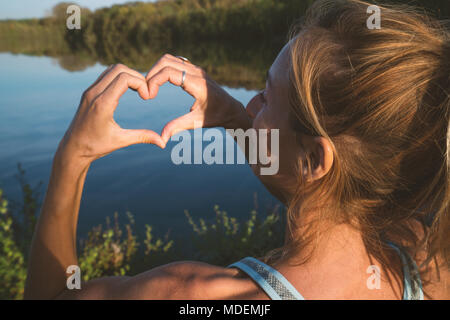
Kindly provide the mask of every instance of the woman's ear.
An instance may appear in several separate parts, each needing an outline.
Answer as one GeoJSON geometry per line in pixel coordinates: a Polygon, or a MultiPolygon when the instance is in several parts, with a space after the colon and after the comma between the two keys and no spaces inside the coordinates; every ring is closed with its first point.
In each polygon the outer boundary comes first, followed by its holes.
{"type": "Polygon", "coordinates": [[[304,145],[307,150],[305,150],[309,156],[311,160],[311,172],[308,172],[308,168],[304,168],[303,173],[308,182],[309,181],[319,180],[329,172],[333,164],[334,156],[332,149],[331,144],[329,140],[323,137],[308,137],[306,142],[304,145]]]}

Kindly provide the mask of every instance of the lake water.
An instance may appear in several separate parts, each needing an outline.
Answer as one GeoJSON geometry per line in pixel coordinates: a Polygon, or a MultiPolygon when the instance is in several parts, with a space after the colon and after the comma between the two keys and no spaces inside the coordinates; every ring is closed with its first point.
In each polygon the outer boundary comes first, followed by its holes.
{"type": "MultiPolygon", "coordinates": [[[[169,154],[176,142],[170,142],[164,151],[153,145],[138,145],[119,150],[93,163],[87,177],[80,211],[79,232],[84,233],[92,227],[104,222],[106,216],[112,216],[116,211],[124,217],[126,211],[131,211],[139,228],[148,223],[155,227],[156,233],[162,234],[170,229],[171,233],[187,231],[189,227],[183,213],[186,208],[194,217],[214,218],[213,206],[217,204],[234,217],[246,217],[255,206],[254,195],[258,196],[259,213],[263,213],[278,203],[265,189],[247,165],[174,165],[169,154]]],[[[98,64],[81,71],[70,72],[60,67],[53,58],[0,53],[0,187],[11,200],[20,200],[21,192],[16,178],[18,161],[22,164],[28,181],[33,185],[43,181],[42,193],[44,193],[49,177],[53,155],[78,106],[82,93],[106,67],[98,64]]],[[[160,132],[167,121],[186,112],[193,103],[193,98],[177,87],[167,84],[161,88],[157,99],[150,101],[142,101],[135,92],[129,91],[123,96],[115,113],[115,119],[122,126],[128,128],[147,128],[160,132]]],[[[233,96],[246,105],[256,91],[224,88],[233,96]]]]}

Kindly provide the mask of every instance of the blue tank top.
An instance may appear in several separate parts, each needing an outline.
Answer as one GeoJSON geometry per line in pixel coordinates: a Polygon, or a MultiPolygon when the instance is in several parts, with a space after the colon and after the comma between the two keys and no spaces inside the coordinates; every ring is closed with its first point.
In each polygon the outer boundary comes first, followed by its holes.
{"type": "MultiPolygon", "coordinates": [[[[256,282],[269,297],[274,300],[306,300],[284,276],[276,270],[261,261],[251,257],[247,257],[228,266],[229,268],[234,267],[240,269],[256,282]]],[[[419,272],[417,266],[408,253],[392,243],[387,243],[399,254],[403,267],[404,283],[403,300],[423,300],[423,294],[422,285],[419,272]]]]}

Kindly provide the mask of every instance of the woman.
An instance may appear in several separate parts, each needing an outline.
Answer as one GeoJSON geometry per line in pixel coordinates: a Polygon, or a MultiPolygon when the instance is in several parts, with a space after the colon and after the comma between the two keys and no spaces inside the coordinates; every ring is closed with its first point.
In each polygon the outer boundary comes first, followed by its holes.
{"type": "MultiPolygon", "coordinates": [[[[252,99],[246,108],[226,93],[200,69],[183,58],[166,55],[155,64],[144,79],[141,74],[122,65],[110,67],[85,92],[77,112],[56,153],[49,185],[33,241],[25,298],[112,299],[394,299],[449,299],[449,201],[450,197],[448,148],[450,51],[448,35],[437,23],[404,7],[381,8],[381,29],[369,30],[366,25],[368,3],[353,0],[341,1],[317,1],[309,12],[302,27],[283,48],[269,70],[265,89],[252,99]],[[276,175],[258,176],[269,190],[288,206],[286,245],[260,259],[244,259],[226,268],[197,262],[181,262],[165,265],[133,277],[107,277],[83,283],[81,290],[66,290],[66,268],[77,264],[76,247],[76,227],[80,200],[87,171],[93,161],[115,150],[137,143],[153,143],[163,148],[172,135],[182,130],[191,129],[197,120],[205,127],[219,126],[230,129],[279,129],[279,170],[276,175]],[[160,135],[149,130],[124,130],[113,121],[113,114],[120,96],[129,88],[136,90],[143,99],[155,99],[159,87],[167,81],[180,86],[196,99],[189,113],[168,123],[160,135]]],[[[254,173],[259,175],[258,165],[253,165],[254,173]]]]}

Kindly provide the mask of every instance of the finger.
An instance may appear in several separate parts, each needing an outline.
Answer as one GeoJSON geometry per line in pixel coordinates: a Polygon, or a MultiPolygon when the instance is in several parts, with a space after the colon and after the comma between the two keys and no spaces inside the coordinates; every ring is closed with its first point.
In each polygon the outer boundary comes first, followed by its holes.
{"type": "Polygon", "coordinates": [[[143,99],[148,99],[149,95],[148,90],[147,83],[141,78],[136,77],[126,72],[122,72],[116,76],[116,77],[108,86],[99,96],[98,99],[103,103],[111,106],[113,110],[116,108],[120,98],[129,88],[136,90],[143,99]]]}
{"type": "Polygon", "coordinates": [[[114,66],[115,65],[110,65],[109,67],[105,69],[95,81],[87,90],[88,90],[98,84],[104,77],[114,66]]]}
{"type": "Polygon", "coordinates": [[[140,79],[145,80],[145,78],[142,74],[137,71],[130,68],[122,64],[118,64],[111,66],[109,70],[107,71],[99,82],[93,86],[92,90],[93,90],[98,94],[99,94],[104,91],[115,78],[120,74],[125,72],[135,77],[140,79]]]}
{"type": "Polygon", "coordinates": [[[172,120],[166,124],[162,131],[161,136],[164,143],[167,143],[172,136],[181,131],[186,130],[195,129],[194,123],[199,127],[202,127],[201,119],[193,111],[182,116],[172,120]]]}
{"type": "Polygon", "coordinates": [[[185,70],[189,73],[194,75],[201,76],[202,72],[201,68],[198,67],[189,62],[184,62],[180,59],[173,56],[169,54],[166,54],[154,64],[147,74],[145,78],[148,80],[165,67],[172,67],[176,69],[185,70]]]}
{"type": "Polygon", "coordinates": [[[155,132],[151,130],[143,129],[122,129],[120,136],[123,140],[123,147],[124,147],[136,144],[154,144],[158,146],[164,150],[166,144],[163,140],[160,135],[155,132]]]}
{"type": "Polygon", "coordinates": [[[112,69],[113,66],[111,64],[109,67],[105,69],[91,85],[84,91],[82,99],[86,99],[90,100],[91,99],[95,99],[95,98],[98,94],[98,93],[93,91],[95,90],[93,89],[103,78],[106,74],[108,72],[112,69]]]}
{"type": "MultiPolygon", "coordinates": [[[[151,78],[148,81],[148,87],[149,91],[150,99],[156,98],[160,86],[167,82],[169,82],[179,87],[182,83],[182,79],[183,71],[172,67],[165,67],[162,69],[151,78]]],[[[206,91],[206,79],[190,74],[186,72],[184,83],[184,90],[190,94],[197,99],[199,98],[203,91],[206,91]]]]}

